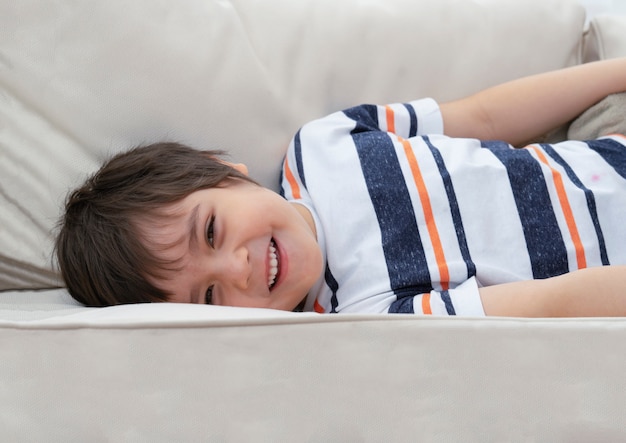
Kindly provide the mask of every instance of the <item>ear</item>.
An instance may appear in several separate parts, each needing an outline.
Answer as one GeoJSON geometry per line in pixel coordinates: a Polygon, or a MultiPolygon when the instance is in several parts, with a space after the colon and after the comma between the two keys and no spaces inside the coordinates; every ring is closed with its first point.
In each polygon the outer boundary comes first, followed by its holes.
{"type": "Polygon", "coordinates": [[[248,176],[249,174],[248,169],[246,165],[242,163],[232,163],[227,161],[221,160],[223,163],[231,167],[239,172],[244,175],[248,176]]]}

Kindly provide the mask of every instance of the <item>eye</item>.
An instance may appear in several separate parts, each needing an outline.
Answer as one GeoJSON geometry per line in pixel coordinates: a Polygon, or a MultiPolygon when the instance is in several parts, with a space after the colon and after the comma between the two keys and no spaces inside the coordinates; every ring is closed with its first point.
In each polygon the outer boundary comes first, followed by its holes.
{"type": "Polygon", "coordinates": [[[212,304],[213,286],[210,286],[207,290],[205,296],[205,304],[212,304]]]}
{"type": "Polygon", "coordinates": [[[214,228],[215,216],[212,216],[207,227],[206,238],[207,236],[207,241],[212,248],[214,247],[214,228]]]}

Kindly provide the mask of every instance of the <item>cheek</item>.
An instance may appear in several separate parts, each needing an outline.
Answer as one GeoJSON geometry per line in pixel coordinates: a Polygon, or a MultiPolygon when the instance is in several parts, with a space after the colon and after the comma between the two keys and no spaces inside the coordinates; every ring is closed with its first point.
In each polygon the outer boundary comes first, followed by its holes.
{"type": "Polygon", "coordinates": [[[256,223],[264,221],[271,221],[275,223],[282,222],[288,222],[291,214],[291,209],[288,203],[279,196],[274,194],[268,195],[264,193],[260,193],[255,197],[253,196],[245,201],[240,202],[236,209],[242,213],[244,213],[256,223]]]}

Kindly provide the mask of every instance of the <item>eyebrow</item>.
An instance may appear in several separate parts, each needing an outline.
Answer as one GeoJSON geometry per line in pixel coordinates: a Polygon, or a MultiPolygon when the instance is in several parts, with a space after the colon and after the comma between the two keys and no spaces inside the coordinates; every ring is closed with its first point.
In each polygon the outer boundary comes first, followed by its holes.
{"type": "Polygon", "coordinates": [[[199,243],[198,232],[197,228],[199,220],[198,221],[199,211],[199,204],[192,209],[189,217],[187,222],[189,235],[189,249],[193,250],[197,249],[199,243]]]}
{"type": "MultiPolygon", "coordinates": [[[[198,249],[199,242],[198,231],[197,227],[199,222],[199,203],[192,210],[187,221],[187,225],[189,234],[189,250],[194,251],[198,249]]],[[[197,303],[197,299],[196,295],[199,291],[198,287],[194,285],[191,289],[189,299],[191,303],[197,303]]]]}

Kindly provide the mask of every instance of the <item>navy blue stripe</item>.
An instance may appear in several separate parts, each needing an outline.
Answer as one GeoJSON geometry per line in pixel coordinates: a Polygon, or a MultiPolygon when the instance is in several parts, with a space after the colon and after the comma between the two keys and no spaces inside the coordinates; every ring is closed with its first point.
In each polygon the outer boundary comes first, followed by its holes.
{"type": "Polygon", "coordinates": [[[302,184],[305,189],[307,188],[305,179],[304,172],[302,157],[302,151],[300,133],[300,129],[294,137],[294,152],[296,160],[296,164],[298,171],[297,171],[300,178],[302,184]]]}
{"type": "MultiPolygon", "coordinates": [[[[511,149],[508,144],[498,141],[481,142],[483,147],[490,150],[502,163],[506,167],[512,192],[514,197],[525,238],[534,278],[539,279],[566,273],[569,269],[566,247],[554,212],[549,194],[540,165],[526,149],[511,149]]],[[[506,247],[506,245],[498,245],[494,247],[506,247]]]]}
{"type": "Polygon", "coordinates": [[[612,139],[601,139],[586,142],[589,147],[601,156],[608,164],[612,166],[617,173],[622,177],[626,179],[626,146],[612,139]]]}
{"type": "Polygon", "coordinates": [[[380,131],[380,128],[378,120],[378,107],[375,105],[371,105],[365,104],[344,110],[343,113],[348,117],[354,120],[357,124],[355,128],[353,129],[352,134],[371,131],[380,131]]]}
{"type": "Polygon", "coordinates": [[[456,315],[456,313],[451,299],[449,293],[449,291],[445,290],[440,293],[441,298],[444,303],[448,315],[456,315]]]}
{"type": "Polygon", "coordinates": [[[285,198],[285,189],[283,185],[283,180],[285,175],[284,172],[284,162],[285,158],[283,158],[283,162],[281,165],[281,169],[279,177],[279,195],[284,198],[285,198]]]}
{"type": "Polygon", "coordinates": [[[596,232],[601,259],[603,265],[610,265],[603,233],[600,224],[597,212],[595,197],[592,191],[583,184],[573,170],[561,156],[556,152],[552,146],[545,144],[540,145],[550,157],[564,169],[568,177],[572,183],[584,192],[586,199],[588,210],[596,232]]]}
{"type": "Polygon", "coordinates": [[[430,275],[411,200],[392,141],[385,133],[372,131],[363,133],[368,129],[358,120],[361,113],[356,107],[356,113],[351,110],[344,111],[348,117],[354,119],[357,123],[352,135],[360,161],[363,174],[378,221],[382,239],[382,246],[386,261],[391,288],[396,294],[411,287],[415,292],[428,292],[432,289],[430,275]]]}
{"type": "Polygon", "coordinates": [[[338,304],[337,293],[339,287],[338,283],[332,273],[327,262],[325,270],[325,280],[332,293],[331,300],[331,313],[337,313],[337,308],[338,304]]]}
{"type": "Polygon", "coordinates": [[[471,257],[457,199],[450,175],[446,167],[442,156],[440,152],[432,143],[428,137],[422,137],[429,148],[438,168],[440,175],[442,179],[449,203],[452,217],[455,228],[458,244],[465,264],[467,269],[468,278],[476,275],[476,267],[471,257]]]}
{"type": "Polygon", "coordinates": [[[413,303],[414,297],[405,297],[399,298],[391,304],[389,308],[388,313],[409,314],[414,314],[414,307],[413,303]]]}
{"type": "Polygon", "coordinates": [[[413,137],[417,135],[418,131],[418,122],[417,117],[415,111],[411,105],[407,104],[403,104],[409,113],[410,121],[409,137],[413,137]]]}

